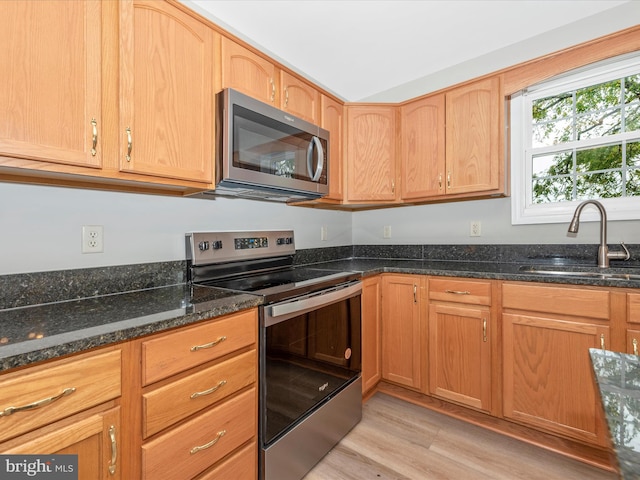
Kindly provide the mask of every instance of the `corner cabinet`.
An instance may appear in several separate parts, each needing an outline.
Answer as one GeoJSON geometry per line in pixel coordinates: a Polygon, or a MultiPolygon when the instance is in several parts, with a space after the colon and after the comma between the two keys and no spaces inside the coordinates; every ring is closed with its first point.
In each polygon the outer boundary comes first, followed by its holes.
{"type": "Polygon", "coordinates": [[[416,390],[423,390],[425,386],[426,372],[422,351],[426,351],[426,327],[424,323],[426,319],[425,304],[423,299],[426,277],[419,275],[407,275],[386,274],[382,276],[382,316],[381,323],[382,379],[416,390]]]}
{"type": "Polygon", "coordinates": [[[346,157],[346,174],[347,178],[346,203],[384,203],[395,202],[397,198],[396,187],[396,168],[397,110],[396,106],[374,105],[345,106],[347,114],[346,157]]]}
{"type": "Polygon", "coordinates": [[[503,144],[504,114],[504,103],[500,76],[494,76],[447,91],[445,95],[446,107],[446,188],[448,194],[487,193],[504,194],[504,148],[503,144]]]}
{"type": "Polygon", "coordinates": [[[120,167],[121,171],[211,184],[213,180],[214,150],[213,106],[214,102],[214,32],[209,26],[170,3],[151,0],[123,0],[119,2],[120,48],[120,101],[119,142],[120,167]]]}
{"type": "Polygon", "coordinates": [[[435,396],[490,413],[492,405],[492,351],[494,323],[491,307],[492,301],[492,282],[453,278],[436,278],[430,277],[428,282],[429,310],[429,392],[435,396]]]}
{"type": "Polygon", "coordinates": [[[102,166],[102,140],[105,129],[102,120],[101,38],[102,26],[102,2],[98,0],[51,2],[9,1],[0,1],[0,86],[0,165],[29,169],[40,168],[33,161],[40,161],[58,164],[88,167],[87,172],[102,166]]]}

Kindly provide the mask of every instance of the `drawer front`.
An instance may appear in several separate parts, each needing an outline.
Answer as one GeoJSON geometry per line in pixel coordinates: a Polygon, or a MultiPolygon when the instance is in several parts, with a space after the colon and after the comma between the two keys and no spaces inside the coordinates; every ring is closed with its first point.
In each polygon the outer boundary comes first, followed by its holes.
{"type": "Polygon", "coordinates": [[[485,281],[473,281],[465,279],[443,278],[434,278],[430,277],[428,285],[429,300],[435,300],[478,305],[491,305],[491,282],[485,281]]]}
{"type": "Polygon", "coordinates": [[[212,470],[198,477],[197,480],[219,480],[223,479],[244,480],[255,480],[258,476],[257,468],[258,464],[257,453],[257,443],[253,443],[243,448],[212,470]]]}
{"type": "Polygon", "coordinates": [[[175,374],[220,357],[243,347],[255,344],[257,337],[257,308],[209,322],[203,325],[191,327],[143,342],[142,346],[143,376],[143,385],[147,385],[175,374]]]}
{"type": "Polygon", "coordinates": [[[88,354],[27,369],[0,377],[0,441],[19,435],[120,396],[121,392],[121,350],[114,350],[95,354],[88,354]]]}
{"type": "Polygon", "coordinates": [[[145,438],[158,432],[180,420],[196,412],[205,408],[239,390],[256,382],[257,356],[257,350],[251,350],[226,361],[202,370],[147,393],[143,395],[144,434],[145,438]]]}
{"type": "Polygon", "coordinates": [[[604,320],[610,319],[610,292],[603,290],[550,286],[511,284],[505,283],[502,288],[502,305],[503,309],[509,308],[530,311],[561,314],[604,320]]]}
{"type": "Polygon", "coordinates": [[[627,309],[628,313],[628,321],[634,323],[640,323],[640,294],[627,294],[628,307],[627,309]]]}
{"type": "Polygon", "coordinates": [[[255,441],[257,430],[257,400],[256,389],[253,388],[224,402],[220,405],[175,428],[142,446],[142,467],[144,479],[155,480],[162,478],[171,479],[189,479],[202,472],[251,439],[255,441]]]}

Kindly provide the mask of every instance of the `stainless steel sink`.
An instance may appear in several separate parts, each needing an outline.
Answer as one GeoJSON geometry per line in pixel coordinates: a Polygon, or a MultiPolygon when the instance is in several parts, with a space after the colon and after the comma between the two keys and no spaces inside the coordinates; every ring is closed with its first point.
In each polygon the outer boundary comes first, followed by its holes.
{"type": "Polygon", "coordinates": [[[618,280],[631,280],[640,281],[640,274],[636,273],[630,273],[610,272],[598,270],[588,267],[572,267],[564,268],[560,267],[534,266],[521,266],[518,270],[522,273],[528,273],[540,275],[577,277],[580,278],[592,278],[618,280]]]}

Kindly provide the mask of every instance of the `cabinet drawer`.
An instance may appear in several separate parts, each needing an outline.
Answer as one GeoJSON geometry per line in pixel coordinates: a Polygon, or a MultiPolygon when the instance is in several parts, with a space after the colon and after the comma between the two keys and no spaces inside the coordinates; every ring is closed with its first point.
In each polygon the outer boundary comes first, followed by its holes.
{"type": "Polygon", "coordinates": [[[121,396],[121,353],[119,349],[106,352],[88,354],[27,369],[0,377],[0,441],[4,440],[40,427],[112,399],[121,396]],[[31,405],[35,408],[19,409],[31,405]],[[36,403],[42,406],[35,407],[36,403]]]}
{"type": "Polygon", "coordinates": [[[257,406],[256,389],[253,388],[224,402],[220,405],[175,428],[142,446],[142,467],[144,479],[154,480],[162,478],[173,479],[191,478],[208,468],[256,435],[257,429],[257,406]]]}
{"type": "Polygon", "coordinates": [[[634,323],[640,323],[640,294],[627,294],[628,309],[627,307],[628,315],[628,321],[634,323]]]}
{"type": "Polygon", "coordinates": [[[257,443],[253,443],[243,448],[212,470],[198,477],[197,480],[216,480],[225,479],[248,480],[255,480],[258,476],[257,468],[258,464],[257,453],[257,443]]]}
{"type": "Polygon", "coordinates": [[[143,395],[144,436],[145,438],[202,409],[255,382],[257,365],[257,350],[252,350],[197,372],[152,391],[143,395]]]}
{"type": "Polygon", "coordinates": [[[143,385],[149,384],[230,353],[236,350],[256,343],[257,331],[257,309],[253,309],[214,320],[202,325],[191,327],[143,342],[142,346],[143,378],[143,385]]]}
{"type": "Polygon", "coordinates": [[[550,286],[512,284],[504,283],[502,287],[502,308],[507,308],[539,312],[562,314],[595,319],[606,320],[610,319],[610,292],[603,290],[550,286]]]}
{"type": "Polygon", "coordinates": [[[491,305],[491,282],[485,281],[476,281],[465,279],[443,278],[429,278],[428,291],[430,300],[435,300],[478,305],[491,305]]]}

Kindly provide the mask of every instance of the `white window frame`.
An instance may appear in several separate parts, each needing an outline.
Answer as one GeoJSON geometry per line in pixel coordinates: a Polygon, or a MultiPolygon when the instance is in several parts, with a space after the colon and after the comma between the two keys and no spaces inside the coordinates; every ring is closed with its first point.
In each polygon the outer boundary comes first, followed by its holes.
{"type": "MultiPolygon", "coordinates": [[[[532,132],[530,115],[532,99],[541,98],[589,85],[593,85],[640,72],[640,51],[635,53],[614,58],[580,69],[528,88],[512,96],[510,103],[510,122],[511,204],[512,224],[528,224],[561,223],[569,222],[576,208],[582,200],[542,204],[533,204],[532,199],[532,155],[528,152],[532,143],[532,132]]],[[[608,220],[640,220],[640,197],[635,197],[597,199],[606,207],[608,220]]],[[[629,132],[606,137],[612,142],[638,137],[638,132],[629,132]]],[[[597,209],[585,209],[583,216],[585,220],[595,220],[599,218],[597,209]]]]}

